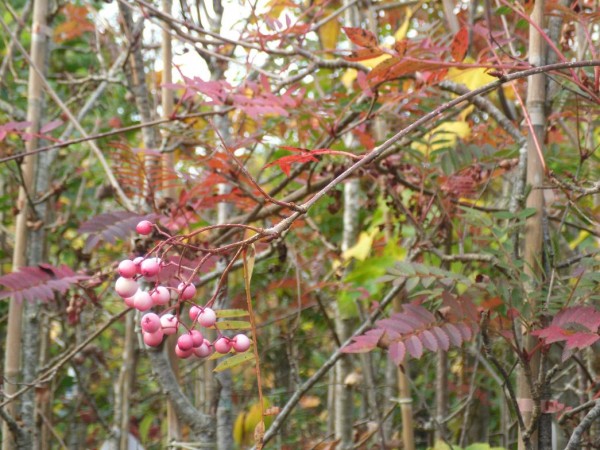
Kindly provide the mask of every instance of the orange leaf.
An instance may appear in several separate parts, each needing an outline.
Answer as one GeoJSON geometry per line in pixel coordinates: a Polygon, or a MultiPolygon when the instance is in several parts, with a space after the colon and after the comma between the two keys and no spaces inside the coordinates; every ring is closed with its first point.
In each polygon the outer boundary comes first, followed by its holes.
{"type": "Polygon", "coordinates": [[[377,39],[375,35],[371,32],[360,28],[350,27],[343,27],[343,29],[349,39],[355,44],[361,47],[370,48],[374,48],[378,46],[377,39]]]}
{"type": "Polygon", "coordinates": [[[466,27],[462,27],[455,35],[451,45],[451,54],[453,58],[456,62],[462,62],[465,58],[468,47],[468,31],[466,27]]]}

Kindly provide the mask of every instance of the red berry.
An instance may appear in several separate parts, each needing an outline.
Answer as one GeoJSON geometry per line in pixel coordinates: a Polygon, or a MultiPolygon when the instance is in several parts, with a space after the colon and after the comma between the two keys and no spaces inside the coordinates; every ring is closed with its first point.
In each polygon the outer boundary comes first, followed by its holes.
{"type": "Polygon", "coordinates": [[[162,331],[158,329],[158,331],[151,333],[145,332],[145,331],[142,333],[144,342],[147,345],[153,347],[160,345],[163,339],[164,335],[162,331]]]}
{"type": "Polygon", "coordinates": [[[152,232],[153,226],[152,222],[151,222],[147,220],[142,220],[137,224],[136,228],[136,232],[141,235],[148,235],[152,232]]]}
{"type": "Polygon", "coordinates": [[[119,277],[115,284],[115,289],[118,295],[124,298],[130,297],[134,295],[138,289],[138,285],[136,281],[130,278],[119,277]]]}
{"type": "Polygon", "coordinates": [[[121,261],[118,266],[118,271],[121,277],[128,278],[133,278],[137,273],[137,268],[136,264],[132,261],[128,259],[121,261]]]}
{"type": "Polygon", "coordinates": [[[170,314],[166,314],[161,317],[161,322],[162,330],[165,335],[171,335],[176,333],[178,328],[178,319],[174,315],[170,314]]]}
{"type": "Polygon", "coordinates": [[[151,296],[145,291],[139,290],[135,295],[133,300],[134,304],[134,307],[138,310],[143,312],[149,310],[153,306],[153,302],[151,296]]]}
{"type": "Polygon", "coordinates": [[[136,269],[138,274],[141,274],[141,269],[140,267],[141,263],[146,259],[143,257],[137,257],[133,259],[133,263],[136,265],[136,269]]]}
{"type": "Polygon", "coordinates": [[[179,337],[177,341],[177,345],[181,350],[186,351],[192,349],[194,344],[192,336],[187,333],[180,336],[179,337]]]}
{"type": "Polygon", "coordinates": [[[154,313],[148,313],[143,316],[141,320],[141,324],[142,330],[148,333],[154,333],[160,330],[161,326],[161,322],[159,316],[154,313]]]}
{"type": "Polygon", "coordinates": [[[250,348],[251,342],[249,338],[246,335],[242,334],[238,334],[232,339],[233,347],[234,350],[241,353],[246,351],[250,348]]]}
{"type": "Polygon", "coordinates": [[[201,326],[206,327],[212,327],[216,322],[216,313],[212,309],[207,307],[203,309],[201,313],[198,316],[198,322],[201,326]]]}
{"type": "Polygon", "coordinates": [[[178,285],[178,291],[180,295],[181,299],[186,300],[193,298],[196,293],[196,288],[193,284],[187,283],[183,283],[183,282],[178,285]]]}
{"type": "Polygon", "coordinates": [[[231,349],[231,341],[226,337],[221,337],[216,340],[213,345],[215,350],[219,353],[224,354],[228,353],[231,349]]]}
{"type": "Polygon", "coordinates": [[[183,351],[177,344],[175,348],[175,353],[177,357],[184,359],[185,359],[192,355],[193,351],[191,347],[190,349],[183,351]]]}
{"type": "Polygon", "coordinates": [[[169,303],[170,299],[170,295],[169,291],[166,287],[162,286],[158,286],[150,292],[152,298],[155,305],[165,305],[169,303]]]}

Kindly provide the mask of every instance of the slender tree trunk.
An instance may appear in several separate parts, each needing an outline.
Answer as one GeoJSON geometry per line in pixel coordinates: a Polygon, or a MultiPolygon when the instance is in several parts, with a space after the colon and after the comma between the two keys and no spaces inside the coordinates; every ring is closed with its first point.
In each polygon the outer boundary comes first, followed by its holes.
{"type": "MultiPolygon", "coordinates": [[[[230,370],[225,370],[215,375],[215,380],[219,388],[219,394],[216,412],[217,438],[217,446],[218,450],[228,450],[234,448],[233,437],[233,417],[232,388],[233,382],[230,370]]],[[[220,289],[215,304],[215,308],[220,309],[229,307],[228,282],[226,279],[220,289]]],[[[230,203],[223,202],[218,204],[218,213],[217,224],[227,223],[228,218],[231,216],[232,206],[230,203]]],[[[222,118],[218,123],[219,130],[223,138],[227,139],[229,132],[229,122],[227,118],[222,118]]],[[[224,195],[230,192],[231,188],[228,184],[219,184],[219,195],[224,195]]],[[[226,262],[223,260],[218,263],[217,267],[220,271],[225,268],[226,262]]]]}
{"type": "MultiPolygon", "coordinates": [[[[4,362],[4,380],[3,387],[5,395],[9,396],[15,394],[19,378],[22,344],[22,335],[23,303],[12,299],[9,306],[9,310],[4,362]]],[[[13,256],[13,271],[27,264],[28,219],[31,212],[27,197],[32,194],[37,157],[33,156],[25,157],[21,166],[23,184],[20,188],[17,205],[19,212],[16,219],[15,232],[15,244],[13,256]]],[[[43,68],[48,34],[46,20],[48,5],[46,0],[36,0],[34,4],[32,29],[31,52],[32,61],[38,68],[43,68]]],[[[33,138],[27,142],[26,150],[30,151],[38,148],[38,140],[36,136],[39,131],[42,112],[42,81],[33,69],[29,69],[28,102],[27,121],[32,122],[28,130],[33,138]]],[[[22,417],[25,426],[30,428],[25,434],[17,436],[12,435],[7,424],[3,421],[2,434],[2,450],[11,450],[16,447],[25,448],[33,444],[34,422],[33,399],[29,397],[24,400],[23,406],[26,416],[22,417]]],[[[5,411],[11,418],[16,418],[16,403],[12,402],[6,406],[5,411]]],[[[28,379],[31,379],[31,366],[28,365],[28,379]]],[[[28,345],[35,345],[35,342],[28,341],[28,345]]]]}
{"type": "MultiPolygon", "coordinates": [[[[352,386],[346,384],[346,379],[352,370],[351,362],[346,355],[336,364],[335,390],[335,438],[340,440],[339,449],[350,449],[353,445],[353,397],[352,386]]],[[[344,183],[344,206],[342,251],[349,249],[356,243],[359,230],[359,213],[360,205],[359,200],[360,188],[359,179],[354,178],[344,183]]],[[[336,332],[341,343],[351,335],[351,320],[343,317],[338,308],[334,317],[336,332]]]]}
{"type": "MultiPolygon", "coordinates": [[[[172,116],[174,101],[173,90],[165,85],[172,84],[172,47],[171,36],[168,30],[168,24],[164,23],[166,28],[162,32],[162,45],[161,47],[163,64],[162,79],[161,96],[162,118],[168,118],[172,116]]],[[[172,402],[168,400],[167,405],[167,415],[168,429],[167,436],[168,442],[179,441],[182,439],[181,425],[178,418],[172,402]]],[[[167,337],[167,349],[172,366],[176,376],[179,380],[178,363],[174,351],[176,340],[176,335],[167,337]]],[[[174,155],[172,151],[168,151],[163,154],[162,162],[165,173],[173,170],[174,164],[174,155]]],[[[175,199],[177,194],[175,187],[168,182],[168,177],[165,177],[168,186],[163,186],[167,199],[167,206],[175,199]]],[[[162,10],[170,16],[172,8],[172,0],[162,0],[162,10]]],[[[163,137],[163,148],[167,147],[169,135],[167,131],[163,137]]]]}
{"type": "MultiPolygon", "coordinates": [[[[528,135],[527,158],[527,183],[531,188],[526,201],[526,207],[536,209],[536,214],[527,219],[524,236],[524,270],[529,279],[527,288],[530,294],[539,286],[539,281],[543,271],[542,261],[543,257],[543,221],[544,207],[543,190],[537,188],[543,185],[544,171],[539,152],[543,151],[546,120],[545,108],[546,96],[546,78],[544,74],[532,76],[529,80],[527,95],[527,109],[533,128],[528,135]]],[[[521,412],[526,426],[530,426],[534,403],[530,389],[530,382],[537,380],[539,369],[539,352],[529,362],[532,380],[528,380],[526,374],[521,369],[517,382],[517,395],[521,412]]],[[[534,66],[544,65],[544,53],[543,38],[534,26],[530,26],[529,53],[529,62],[534,66]]],[[[544,0],[536,0],[531,17],[531,21],[543,29],[544,25],[544,0]]],[[[524,351],[531,352],[535,346],[535,340],[528,334],[524,339],[524,351]]],[[[533,295],[528,295],[529,309],[533,315],[536,310],[536,303],[533,295]]],[[[537,435],[533,435],[531,439],[532,448],[537,449],[537,435]]],[[[519,449],[527,448],[520,434],[519,449]]]]}

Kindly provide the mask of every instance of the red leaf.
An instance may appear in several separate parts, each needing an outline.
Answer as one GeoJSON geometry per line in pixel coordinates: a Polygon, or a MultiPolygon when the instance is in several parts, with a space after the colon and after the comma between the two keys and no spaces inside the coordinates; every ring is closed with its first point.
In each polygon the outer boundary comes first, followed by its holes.
{"type": "Polygon", "coordinates": [[[351,52],[348,56],[344,56],[344,59],[348,61],[361,61],[375,58],[385,53],[381,49],[377,48],[362,48],[364,49],[359,49],[351,52]]]}
{"type": "Polygon", "coordinates": [[[290,176],[291,166],[294,163],[302,163],[312,161],[316,162],[319,160],[312,155],[308,153],[304,153],[299,155],[293,155],[285,156],[274,161],[264,166],[266,168],[275,165],[279,166],[282,171],[289,177],[290,176]]]}
{"type": "Polygon", "coordinates": [[[440,348],[441,348],[446,351],[449,349],[449,344],[450,344],[448,336],[441,328],[436,326],[432,328],[432,331],[438,341],[440,348]]]}
{"type": "Polygon", "coordinates": [[[455,346],[457,347],[461,346],[462,342],[462,335],[458,328],[452,324],[451,323],[447,323],[441,327],[445,331],[449,338],[451,343],[455,346]]]}
{"type": "Polygon", "coordinates": [[[468,31],[466,27],[462,27],[455,35],[451,45],[451,54],[453,58],[456,62],[462,62],[465,58],[468,47],[468,31]]]}
{"type": "Polygon", "coordinates": [[[377,38],[372,32],[360,28],[352,27],[343,27],[343,29],[349,39],[355,44],[361,47],[369,48],[373,48],[378,46],[377,38]]]}

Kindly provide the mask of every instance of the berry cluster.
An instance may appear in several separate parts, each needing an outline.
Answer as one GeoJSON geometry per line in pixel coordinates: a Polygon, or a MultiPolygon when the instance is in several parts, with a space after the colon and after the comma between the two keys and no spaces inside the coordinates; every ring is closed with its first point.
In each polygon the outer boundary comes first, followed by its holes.
{"type": "MultiPolygon", "coordinates": [[[[115,285],[115,290],[119,296],[123,298],[127,306],[134,308],[143,313],[154,307],[164,307],[160,315],[154,312],[148,312],[141,318],[141,325],[143,340],[147,346],[158,347],[165,337],[180,332],[175,349],[176,355],[181,358],[187,358],[193,355],[202,358],[211,355],[213,350],[224,355],[232,350],[239,353],[247,351],[252,343],[245,334],[238,334],[232,338],[220,335],[211,343],[195,326],[218,329],[217,317],[215,311],[207,305],[201,306],[191,302],[196,293],[196,287],[188,282],[180,282],[176,288],[159,285],[158,277],[166,262],[157,257],[139,257],[132,260],[127,259],[120,262],[118,266],[119,277],[115,285]],[[190,305],[188,314],[191,321],[191,326],[186,326],[179,317],[168,312],[175,310],[180,312],[185,304],[190,305]],[[150,290],[146,291],[141,288],[139,282],[143,280],[154,285],[150,290]],[[172,293],[177,299],[176,304],[170,307],[172,293]]],[[[150,221],[145,220],[138,223],[135,230],[141,235],[148,235],[152,233],[154,226],[150,221]]]]}

